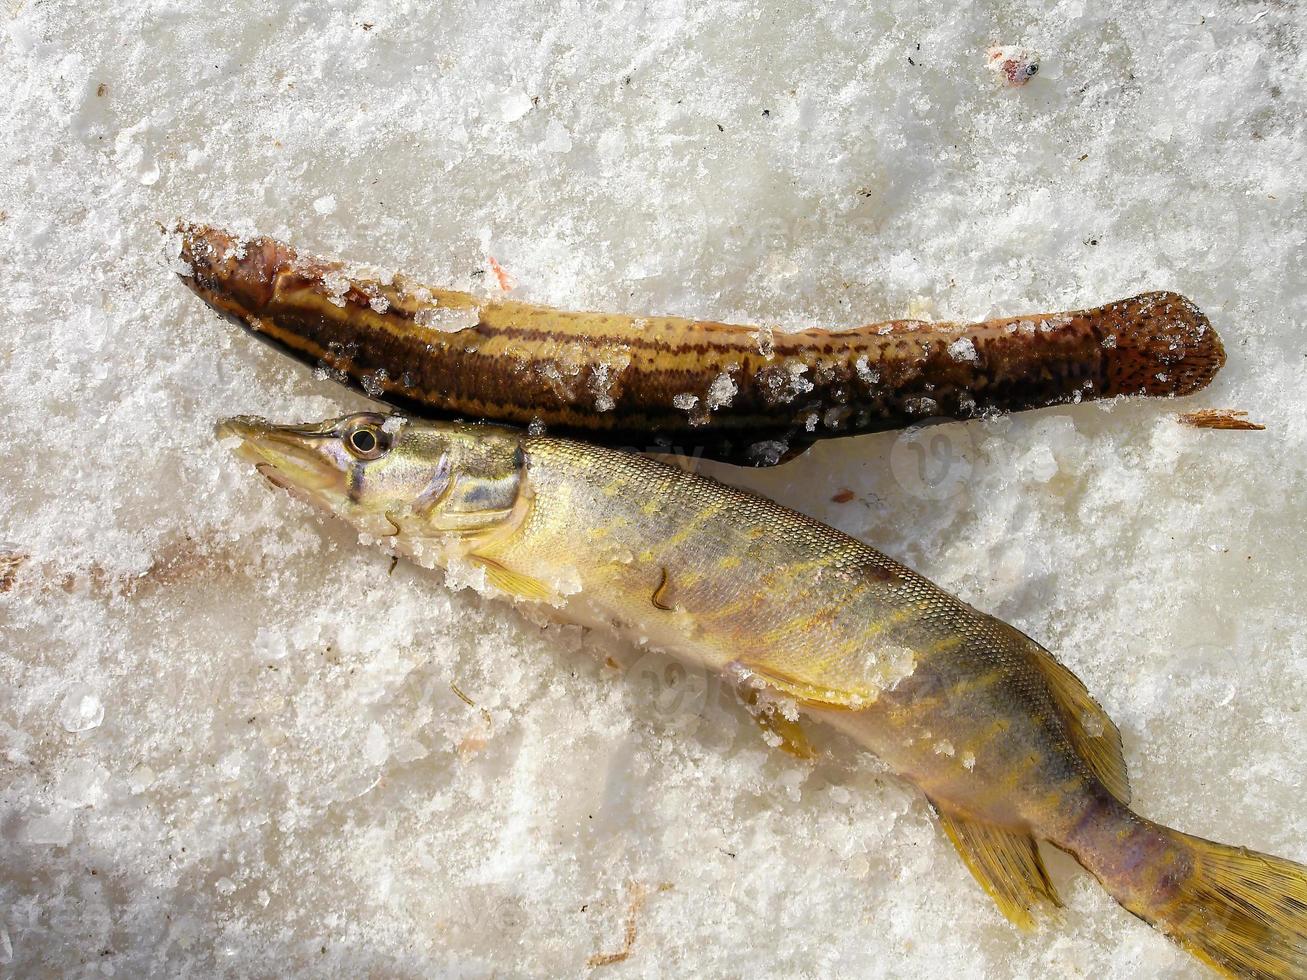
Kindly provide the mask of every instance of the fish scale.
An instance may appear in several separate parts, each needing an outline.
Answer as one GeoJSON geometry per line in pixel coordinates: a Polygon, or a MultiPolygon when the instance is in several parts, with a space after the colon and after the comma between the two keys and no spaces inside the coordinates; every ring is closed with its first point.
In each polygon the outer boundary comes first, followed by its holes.
{"type": "Polygon", "coordinates": [[[489,592],[546,612],[553,618],[617,633],[722,675],[733,685],[773,742],[797,755],[811,754],[802,725],[823,722],[844,732],[925,793],[967,867],[1013,923],[1030,927],[1038,909],[1061,904],[1035,846],[1042,839],[1064,849],[1095,875],[1119,903],[1222,972],[1255,978],[1307,978],[1307,868],[1290,861],[1196,838],[1149,821],[1132,810],[1119,732],[1079,680],[1031,637],[968,605],[861,541],[763,498],[636,454],[494,426],[418,421],[367,413],[312,425],[278,426],[255,419],[233,418],[219,428],[270,481],[426,564],[480,573],[489,592]]]}

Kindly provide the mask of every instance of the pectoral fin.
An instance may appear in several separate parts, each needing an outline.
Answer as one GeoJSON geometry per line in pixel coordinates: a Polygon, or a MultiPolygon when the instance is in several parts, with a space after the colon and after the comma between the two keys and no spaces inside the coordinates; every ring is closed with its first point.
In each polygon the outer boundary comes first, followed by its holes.
{"type": "Polygon", "coordinates": [[[512,596],[533,601],[548,602],[554,597],[553,591],[545,584],[529,576],[513,571],[493,559],[478,555],[470,555],[469,558],[485,570],[487,581],[500,591],[512,596]]]}
{"type": "Polygon", "coordinates": [[[1031,911],[1042,904],[1060,908],[1062,904],[1044,868],[1035,840],[1031,836],[950,813],[931,800],[943,829],[957,849],[964,862],[984,889],[995,901],[1003,915],[1022,929],[1032,929],[1034,921],[1031,911]]]}
{"type": "Polygon", "coordinates": [[[870,691],[846,690],[824,687],[803,679],[786,675],[769,668],[759,667],[741,659],[730,664],[727,669],[736,674],[737,682],[742,689],[750,685],[771,688],[805,706],[829,710],[856,710],[874,701],[876,696],[870,691]]]}

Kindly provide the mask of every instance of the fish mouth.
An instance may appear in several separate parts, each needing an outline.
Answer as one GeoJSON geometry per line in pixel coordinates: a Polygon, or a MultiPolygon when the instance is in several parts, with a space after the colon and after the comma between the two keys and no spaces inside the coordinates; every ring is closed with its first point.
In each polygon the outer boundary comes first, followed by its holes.
{"type": "Polygon", "coordinates": [[[330,449],[337,438],[334,423],[300,426],[275,424],[254,416],[237,416],[220,421],[215,427],[215,435],[222,444],[238,440],[232,447],[237,456],[255,464],[256,470],[276,486],[294,492],[318,493],[343,485],[343,474],[330,449]]]}
{"type": "Polygon", "coordinates": [[[173,230],[180,238],[180,258],[192,270],[182,278],[188,286],[225,314],[243,318],[262,311],[274,296],[278,275],[296,260],[295,252],[267,238],[242,239],[221,230],[204,225],[181,222],[173,230]]]}

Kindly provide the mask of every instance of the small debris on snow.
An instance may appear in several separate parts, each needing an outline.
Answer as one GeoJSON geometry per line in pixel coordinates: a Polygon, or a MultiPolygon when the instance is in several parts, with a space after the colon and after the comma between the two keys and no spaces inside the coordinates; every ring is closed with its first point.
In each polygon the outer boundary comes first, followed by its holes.
{"type": "Polygon", "coordinates": [[[1012,87],[1021,87],[1028,83],[1039,71],[1039,56],[1025,48],[1014,46],[998,46],[989,48],[987,52],[988,62],[987,67],[1001,77],[1005,85],[1012,87]]]}
{"type": "Polygon", "coordinates": [[[1197,428],[1236,430],[1265,430],[1265,425],[1249,420],[1247,411],[1231,409],[1203,409],[1179,415],[1177,419],[1182,424],[1197,428]]]}
{"type": "Polygon", "coordinates": [[[493,255],[487,255],[487,262],[491,269],[500,290],[506,293],[516,287],[516,281],[502,266],[493,255]]]}

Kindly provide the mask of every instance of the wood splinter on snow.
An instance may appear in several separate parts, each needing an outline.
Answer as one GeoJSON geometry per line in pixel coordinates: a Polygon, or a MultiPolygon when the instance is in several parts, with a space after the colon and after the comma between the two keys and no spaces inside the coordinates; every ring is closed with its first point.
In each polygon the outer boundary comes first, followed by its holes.
{"type": "Polygon", "coordinates": [[[1180,423],[1193,427],[1200,428],[1234,430],[1265,430],[1265,425],[1247,419],[1248,412],[1234,409],[1203,409],[1182,414],[1177,417],[1180,423]]]}
{"type": "MultiPolygon", "coordinates": [[[[485,708],[479,708],[480,717],[476,724],[462,737],[455,747],[456,751],[462,758],[474,754],[484,748],[493,734],[494,725],[492,716],[485,708]]],[[[476,703],[451,680],[449,686],[453,693],[468,706],[476,708],[476,703]]]]}
{"type": "Polygon", "coordinates": [[[0,545],[0,593],[7,592],[13,588],[18,570],[30,558],[28,554],[15,550],[9,550],[0,545]]]}
{"type": "MultiPolygon", "coordinates": [[[[627,884],[631,897],[628,908],[622,949],[614,953],[595,953],[587,959],[587,966],[594,968],[623,962],[630,957],[637,935],[637,918],[648,897],[648,889],[641,883],[633,881],[627,884]]],[[[670,890],[674,886],[670,883],[661,883],[657,889],[658,893],[670,890]]]]}

